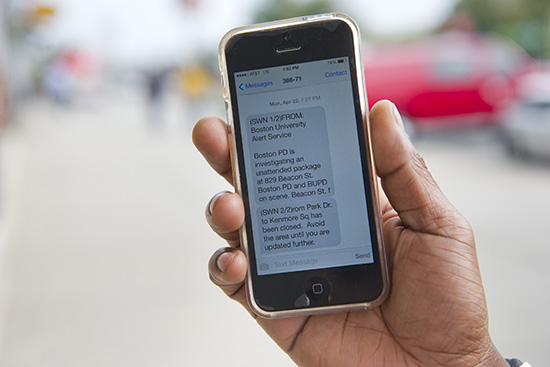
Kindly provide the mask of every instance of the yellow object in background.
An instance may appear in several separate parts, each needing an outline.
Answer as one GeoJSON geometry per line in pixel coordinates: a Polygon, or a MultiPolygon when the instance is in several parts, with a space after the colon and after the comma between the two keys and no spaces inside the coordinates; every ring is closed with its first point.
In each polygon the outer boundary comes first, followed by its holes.
{"type": "Polygon", "coordinates": [[[29,10],[28,17],[28,23],[32,26],[42,23],[50,19],[54,15],[56,11],[55,7],[50,5],[44,4],[38,4],[29,10]]]}
{"type": "Polygon", "coordinates": [[[210,90],[213,82],[213,78],[209,70],[204,66],[200,64],[197,64],[181,69],[178,74],[178,87],[185,95],[187,98],[194,99],[204,98],[210,90]]]}

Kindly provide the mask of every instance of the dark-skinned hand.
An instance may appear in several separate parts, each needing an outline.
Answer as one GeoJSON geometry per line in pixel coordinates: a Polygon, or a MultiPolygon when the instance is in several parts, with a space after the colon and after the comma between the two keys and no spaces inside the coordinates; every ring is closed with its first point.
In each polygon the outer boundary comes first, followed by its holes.
{"type": "MultiPolygon", "coordinates": [[[[391,293],[384,304],[373,310],[271,320],[256,318],[257,322],[284,351],[300,366],[416,366],[420,367],[433,366],[508,366],[492,342],[488,329],[488,312],[477,259],[473,233],[467,221],[446,199],[403,129],[403,124],[395,107],[391,102],[381,101],[374,106],[369,114],[375,164],[385,196],[381,200],[383,225],[391,282],[391,293]]],[[[212,229],[228,242],[229,246],[215,252],[209,263],[210,277],[225,293],[249,310],[243,284],[247,268],[245,255],[240,249],[239,230],[244,220],[243,202],[237,193],[222,192],[216,195],[207,206],[206,217],[212,229]]],[[[203,118],[196,125],[192,134],[195,145],[215,171],[232,183],[232,173],[226,123],[216,118],[203,118]]]]}

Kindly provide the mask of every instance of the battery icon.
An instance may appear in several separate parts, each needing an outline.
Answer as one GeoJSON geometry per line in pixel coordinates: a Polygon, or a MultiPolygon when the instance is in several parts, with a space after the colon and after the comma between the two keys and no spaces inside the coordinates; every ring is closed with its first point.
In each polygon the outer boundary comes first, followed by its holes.
{"type": "Polygon", "coordinates": [[[344,63],[345,61],[345,59],[340,59],[339,58],[338,63],[344,63]]]}

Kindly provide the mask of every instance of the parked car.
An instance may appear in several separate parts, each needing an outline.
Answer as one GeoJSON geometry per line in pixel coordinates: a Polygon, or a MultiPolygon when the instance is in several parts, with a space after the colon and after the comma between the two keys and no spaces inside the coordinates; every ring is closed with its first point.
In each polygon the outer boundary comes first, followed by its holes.
{"type": "Polygon", "coordinates": [[[509,110],[506,116],[503,126],[503,139],[509,153],[514,156],[523,158],[550,159],[550,65],[537,71],[527,74],[519,83],[519,93],[520,97],[517,101],[509,110]]]}
{"type": "Polygon", "coordinates": [[[533,60],[516,44],[506,39],[465,32],[448,32],[410,43],[378,47],[367,47],[364,54],[365,72],[368,97],[371,105],[382,99],[390,99],[397,105],[411,129],[417,132],[436,129],[460,127],[475,124],[495,124],[502,121],[502,114],[517,98],[517,80],[533,68],[533,60]]]}

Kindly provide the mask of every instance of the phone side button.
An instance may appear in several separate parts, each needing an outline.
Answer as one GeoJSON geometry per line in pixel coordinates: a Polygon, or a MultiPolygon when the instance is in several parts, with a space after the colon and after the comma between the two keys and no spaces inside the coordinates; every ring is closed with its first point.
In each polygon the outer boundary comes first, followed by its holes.
{"type": "Polygon", "coordinates": [[[223,71],[220,73],[221,85],[224,90],[226,88],[225,79],[225,73],[223,71]]]}

